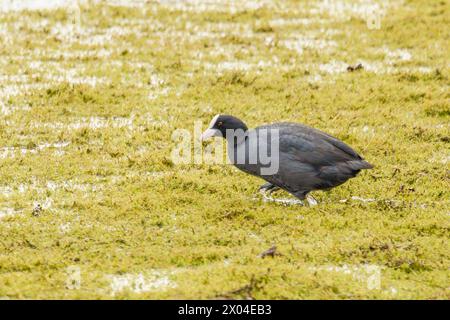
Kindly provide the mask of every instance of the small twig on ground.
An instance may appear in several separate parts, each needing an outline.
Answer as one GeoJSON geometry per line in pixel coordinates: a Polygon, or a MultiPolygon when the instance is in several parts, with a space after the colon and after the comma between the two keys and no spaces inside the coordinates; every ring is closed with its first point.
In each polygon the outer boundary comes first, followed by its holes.
{"type": "Polygon", "coordinates": [[[32,211],[32,215],[35,216],[39,216],[39,215],[42,211],[43,210],[41,205],[39,203],[32,211]]]}
{"type": "Polygon", "coordinates": [[[356,71],[359,70],[364,69],[363,65],[360,63],[354,66],[351,66],[351,65],[347,67],[347,71],[350,72],[356,71]]]}
{"type": "Polygon", "coordinates": [[[276,245],[273,245],[272,247],[258,255],[258,257],[263,258],[264,258],[268,256],[273,257],[277,255],[281,255],[281,254],[277,252],[277,249],[276,245]]]}

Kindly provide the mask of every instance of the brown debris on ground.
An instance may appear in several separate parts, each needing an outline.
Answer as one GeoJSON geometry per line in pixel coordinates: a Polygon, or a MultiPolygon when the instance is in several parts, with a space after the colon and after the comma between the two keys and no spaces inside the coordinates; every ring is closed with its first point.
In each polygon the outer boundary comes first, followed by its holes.
{"type": "Polygon", "coordinates": [[[277,255],[281,255],[281,254],[277,252],[277,248],[276,245],[273,245],[272,247],[258,255],[258,257],[263,258],[267,257],[268,256],[273,257],[277,255]]]}
{"type": "Polygon", "coordinates": [[[347,69],[348,72],[351,72],[364,69],[363,65],[360,63],[358,64],[353,66],[351,65],[348,66],[347,69]]]}

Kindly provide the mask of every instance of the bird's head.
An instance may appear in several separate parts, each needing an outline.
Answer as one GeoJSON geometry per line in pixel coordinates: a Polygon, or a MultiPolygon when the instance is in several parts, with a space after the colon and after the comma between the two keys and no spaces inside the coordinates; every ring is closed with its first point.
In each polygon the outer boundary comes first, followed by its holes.
{"type": "Polygon", "coordinates": [[[207,129],[203,133],[200,140],[205,140],[215,136],[226,138],[227,137],[227,133],[235,136],[242,133],[245,133],[248,129],[244,122],[237,118],[233,116],[229,115],[225,115],[217,114],[211,121],[207,129]]]}

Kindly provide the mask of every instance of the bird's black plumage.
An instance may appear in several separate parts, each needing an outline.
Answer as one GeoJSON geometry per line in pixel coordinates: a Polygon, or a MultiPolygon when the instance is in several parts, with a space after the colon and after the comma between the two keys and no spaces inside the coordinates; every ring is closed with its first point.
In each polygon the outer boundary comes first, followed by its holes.
{"type": "Polygon", "coordinates": [[[214,118],[208,130],[224,137],[227,131],[239,130],[245,132],[245,136],[240,138],[228,139],[229,150],[235,155],[241,150],[245,149],[245,161],[237,162],[236,158],[232,159],[236,167],[245,172],[262,178],[269,183],[262,187],[267,189],[278,187],[287,191],[302,200],[310,191],[328,189],[335,187],[354,177],[363,169],[369,169],[373,167],[350,147],[336,138],[321,131],[302,124],[286,122],[277,123],[261,126],[254,129],[248,130],[244,122],[232,116],[226,115],[219,115],[214,118]],[[254,136],[258,137],[259,144],[265,143],[269,154],[273,154],[273,147],[270,143],[270,138],[265,137],[266,132],[275,132],[271,130],[276,130],[278,138],[278,169],[275,173],[266,175],[261,173],[261,168],[267,166],[259,159],[253,163],[249,160],[252,150],[249,137],[254,136]]]}

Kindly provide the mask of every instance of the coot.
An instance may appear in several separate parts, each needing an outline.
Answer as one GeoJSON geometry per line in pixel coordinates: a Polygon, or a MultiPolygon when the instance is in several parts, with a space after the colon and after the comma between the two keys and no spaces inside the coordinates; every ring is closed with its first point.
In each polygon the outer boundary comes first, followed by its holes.
{"type": "Polygon", "coordinates": [[[283,122],[265,125],[249,130],[245,123],[236,117],[229,115],[216,115],[212,120],[207,130],[202,135],[200,139],[204,140],[214,136],[219,136],[227,139],[228,151],[229,158],[236,167],[245,172],[262,178],[268,182],[259,187],[265,193],[270,193],[281,188],[301,200],[307,199],[311,205],[316,204],[315,199],[307,194],[314,190],[326,190],[337,186],[356,176],[363,169],[369,169],[373,167],[345,143],[330,135],[321,131],[302,124],[287,122],[283,122]]]}

